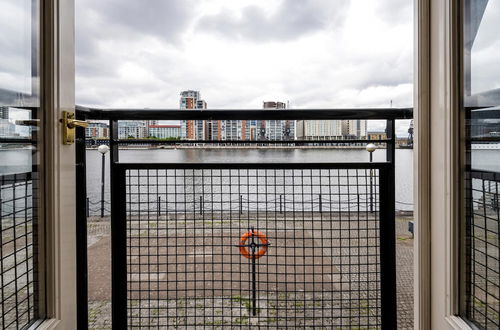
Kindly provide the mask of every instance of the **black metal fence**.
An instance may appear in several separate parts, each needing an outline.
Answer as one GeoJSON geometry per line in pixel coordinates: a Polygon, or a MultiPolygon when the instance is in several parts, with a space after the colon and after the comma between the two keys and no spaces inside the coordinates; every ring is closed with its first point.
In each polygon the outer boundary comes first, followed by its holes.
{"type": "Polygon", "coordinates": [[[477,326],[486,329],[500,329],[500,265],[499,261],[500,249],[500,173],[484,171],[473,171],[468,173],[469,206],[466,229],[467,246],[466,299],[467,318],[477,326]]]}
{"type": "Polygon", "coordinates": [[[127,318],[126,323],[130,328],[215,326],[304,327],[342,327],[377,328],[395,321],[394,240],[393,204],[387,191],[390,182],[389,165],[384,163],[358,164],[119,164],[116,171],[118,187],[113,203],[118,204],[112,217],[113,253],[113,272],[122,275],[114,278],[113,309],[118,308],[127,318]],[[279,195],[287,197],[279,209],[279,195]],[[315,208],[306,204],[316,200],[315,208]],[[322,203],[316,202],[320,194],[322,203]],[[163,205],[158,209],[158,199],[163,205]]]}
{"type": "MultiPolygon", "coordinates": [[[[87,109],[79,107],[77,113],[78,118],[109,120],[111,210],[112,328],[174,328],[219,327],[306,328],[311,327],[396,328],[395,209],[394,159],[395,155],[395,119],[412,118],[412,109],[328,109],[286,110],[148,110],[87,109]],[[196,163],[169,164],[147,163],[126,164],[119,161],[119,145],[144,144],[141,140],[119,140],[118,135],[118,120],[248,120],[252,118],[262,120],[387,120],[387,138],[373,141],[386,146],[386,163],[265,163],[257,164],[225,163],[204,164],[196,163]]],[[[86,255],[82,253],[79,257],[79,329],[88,325],[87,310],[86,255]]],[[[77,200],[79,251],[86,249],[86,209],[92,208],[83,195],[77,200]]],[[[77,163],[85,165],[85,138],[81,130],[77,142],[77,163]]],[[[343,144],[368,143],[366,139],[334,142],[343,144]]],[[[77,175],[82,184],[85,180],[85,168],[81,166],[77,175]]],[[[296,145],[308,145],[316,141],[291,141],[296,145]]],[[[284,141],[253,141],[269,145],[284,141]]],[[[176,143],[197,143],[201,141],[176,141],[176,143]]],[[[241,141],[224,141],[220,143],[241,143],[241,141]]]]}
{"type": "Polygon", "coordinates": [[[36,196],[36,182],[35,173],[23,173],[19,174],[5,175],[0,176],[0,289],[0,329],[24,329],[34,323],[38,314],[38,306],[37,255],[37,226],[36,205],[33,201],[33,196],[36,196]]]}

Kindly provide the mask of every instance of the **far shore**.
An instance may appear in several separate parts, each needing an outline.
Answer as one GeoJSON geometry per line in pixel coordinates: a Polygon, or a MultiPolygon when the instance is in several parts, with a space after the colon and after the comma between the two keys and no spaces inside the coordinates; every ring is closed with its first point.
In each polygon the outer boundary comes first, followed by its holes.
{"type": "MultiPolygon", "coordinates": [[[[188,149],[208,150],[231,149],[247,150],[260,149],[264,149],[277,150],[284,149],[288,150],[293,149],[357,149],[363,149],[367,148],[363,145],[357,146],[272,146],[268,145],[264,146],[253,145],[247,146],[236,145],[226,146],[193,146],[179,145],[171,146],[173,145],[145,146],[138,146],[130,145],[128,146],[120,146],[120,149],[125,150],[160,150],[165,149],[165,150],[188,149]]],[[[87,147],[87,150],[97,150],[97,146],[93,147],[87,147]]],[[[379,146],[379,149],[385,149],[385,146],[379,146]]]]}

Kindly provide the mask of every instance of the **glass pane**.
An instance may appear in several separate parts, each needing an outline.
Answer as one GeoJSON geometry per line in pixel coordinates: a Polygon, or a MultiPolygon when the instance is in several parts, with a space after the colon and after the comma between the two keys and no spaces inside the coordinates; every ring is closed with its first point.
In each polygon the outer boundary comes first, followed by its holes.
{"type": "Polygon", "coordinates": [[[38,245],[39,228],[37,214],[42,211],[40,207],[39,164],[39,147],[38,130],[40,126],[39,117],[39,76],[38,71],[39,55],[39,0],[2,0],[0,4],[0,292],[1,296],[0,329],[24,329],[29,327],[38,319],[42,317],[40,302],[44,300],[39,296],[41,281],[39,276],[41,269],[38,261],[40,249],[38,245]]]}
{"type": "Polygon", "coordinates": [[[500,194],[500,56],[500,33],[500,1],[469,0],[464,2],[464,93],[466,142],[465,191],[466,196],[465,239],[464,253],[465,257],[464,305],[465,317],[474,325],[482,329],[498,329],[500,325],[500,268],[499,264],[500,194]]]}
{"type": "Polygon", "coordinates": [[[39,62],[38,50],[39,32],[38,7],[38,1],[32,0],[3,0],[0,4],[0,30],[1,34],[0,41],[0,106],[37,106],[39,102],[39,74],[38,70],[39,62]]]}

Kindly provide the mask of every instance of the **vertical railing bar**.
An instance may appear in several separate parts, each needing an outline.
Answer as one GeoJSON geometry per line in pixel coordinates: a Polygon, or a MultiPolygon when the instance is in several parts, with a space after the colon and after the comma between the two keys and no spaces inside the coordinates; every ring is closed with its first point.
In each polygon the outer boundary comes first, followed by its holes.
{"type": "MultiPolygon", "coordinates": [[[[2,288],[0,291],[0,295],[2,303],[0,307],[1,311],[1,315],[2,325],[5,325],[5,305],[3,302],[5,301],[4,292],[3,287],[4,289],[4,277],[3,260],[1,260],[0,263],[0,287],[2,288]]],[[[2,207],[3,203],[0,194],[0,253],[3,257],[3,228],[2,213],[2,207]]],[[[2,181],[0,184],[0,190],[3,186],[3,182],[2,181]]]]}
{"type": "MultiPolygon", "coordinates": [[[[395,171],[394,162],[390,161],[387,167],[383,167],[379,169],[379,199],[380,207],[379,223],[380,257],[380,280],[381,302],[381,323],[383,329],[397,329],[397,323],[396,284],[396,268],[395,245],[395,171]]],[[[388,132],[393,138],[393,131],[389,127],[394,128],[394,125],[388,123],[388,132]]],[[[389,154],[393,154],[388,147],[388,160],[394,160],[389,154]]],[[[391,141],[393,148],[395,144],[391,141]]]]}
{"type": "Polygon", "coordinates": [[[86,217],[88,218],[90,215],[90,211],[89,209],[90,205],[90,201],[88,197],[86,199],[86,217]]]}
{"type": "Polygon", "coordinates": [[[161,215],[161,196],[158,196],[157,203],[157,214],[158,220],[159,222],[159,218],[161,215]]]}
{"type": "Polygon", "coordinates": [[[322,194],[319,194],[319,212],[322,213],[322,194]]]}
{"type": "Polygon", "coordinates": [[[126,255],[127,251],[126,232],[126,194],[125,169],[118,167],[119,155],[119,146],[116,141],[118,138],[118,121],[112,120],[110,123],[110,171],[111,219],[111,255],[112,277],[112,329],[126,329],[128,321],[127,306],[127,260],[126,255]]]}
{"type": "MultiPolygon", "coordinates": [[[[76,231],[77,285],[77,329],[80,330],[88,329],[88,262],[87,239],[88,230],[87,225],[87,218],[89,215],[89,199],[87,195],[86,168],[86,152],[85,129],[81,128],[76,128],[75,151],[75,158],[76,166],[75,170],[76,178],[75,184],[76,190],[76,231]]],[[[77,114],[77,119],[81,120],[85,118],[77,114]]]]}
{"type": "Polygon", "coordinates": [[[461,252],[461,257],[458,259],[463,262],[460,266],[461,272],[459,275],[461,285],[460,288],[461,297],[460,304],[460,312],[468,318],[471,318],[470,312],[471,300],[471,254],[472,250],[471,235],[473,216],[473,192],[471,170],[471,111],[464,111],[464,118],[465,139],[464,156],[464,177],[463,177],[465,189],[464,195],[465,201],[465,223],[461,226],[460,238],[463,238],[464,244],[460,244],[461,252]]]}

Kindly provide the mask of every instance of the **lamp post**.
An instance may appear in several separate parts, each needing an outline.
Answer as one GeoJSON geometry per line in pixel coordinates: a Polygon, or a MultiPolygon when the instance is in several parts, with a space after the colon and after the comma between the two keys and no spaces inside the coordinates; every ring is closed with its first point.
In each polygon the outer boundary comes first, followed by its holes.
{"type": "Polygon", "coordinates": [[[105,183],[105,154],[109,151],[109,147],[106,145],[101,145],[98,147],[98,151],[102,154],[102,166],[101,185],[101,218],[104,217],[104,203],[105,183]]]}
{"type": "MultiPolygon", "coordinates": [[[[372,169],[370,169],[370,213],[373,213],[373,190],[372,173],[372,169]]],[[[371,143],[370,143],[366,146],[366,150],[369,152],[369,156],[370,164],[373,160],[373,153],[377,148],[375,144],[371,143]]]]}

